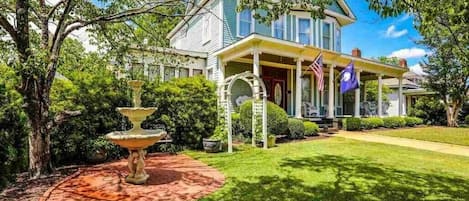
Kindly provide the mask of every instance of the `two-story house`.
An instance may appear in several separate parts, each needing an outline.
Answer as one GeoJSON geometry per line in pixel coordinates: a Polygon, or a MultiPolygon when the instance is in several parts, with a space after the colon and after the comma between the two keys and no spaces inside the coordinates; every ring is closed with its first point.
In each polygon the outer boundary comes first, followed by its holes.
{"type": "MultiPolygon", "coordinates": [[[[236,12],[238,0],[199,0],[196,4],[188,8],[187,15],[167,36],[172,48],[186,51],[206,53],[206,65],[204,71],[209,79],[216,81],[221,84],[226,77],[242,72],[249,71],[262,78],[269,94],[268,99],[285,109],[290,116],[305,117],[305,105],[313,105],[318,112],[312,116],[332,118],[349,115],[360,116],[360,101],[363,97],[363,86],[367,80],[379,80],[380,89],[384,78],[397,78],[399,82],[399,114],[403,114],[402,102],[402,75],[408,71],[407,66],[394,66],[363,58],[359,49],[354,49],[351,55],[341,53],[342,39],[342,28],[356,21],[355,16],[344,0],[338,0],[328,7],[325,19],[313,19],[308,12],[298,8],[268,24],[260,23],[253,18],[254,11],[246,10],[236,12]],[[361,83],[360,89],[348,93],[349,97],[357,97],[350,100],[339,93],[339,74],[350,61],[354,61],[357,77],[361,83]],[[308,70],[309,66],[320,52],[324,59],[324,75],[325,91],[319,92],[317,85],[317,79],[312,72],[308,70]]],[[[233,88],[232,97],[232,105],[237,105],[239,99],[252,94],[250,87],[242,81],[238,81],[233,88]]],[[[382,109],[378,109],[379,116],[383,113],[382,109]]],[[[381,97],[378,105],[382,104],[381,97]]]]}

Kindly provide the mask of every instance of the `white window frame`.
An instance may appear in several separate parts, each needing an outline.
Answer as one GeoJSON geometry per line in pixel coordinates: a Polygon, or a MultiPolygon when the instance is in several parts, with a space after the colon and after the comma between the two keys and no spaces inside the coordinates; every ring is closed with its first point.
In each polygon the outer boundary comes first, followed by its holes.
{"type": "Polygon", "coordinates": [[[341,52],[342,43],[342,39],[341,34],[342,36],[342,31],[340,25],[336,23],[335,25],[334,36],[333,35],[334,39],[334,45],[335,51],[340,52],[341,52]],[[339,33],[337,36],[337,32],[339,33]],[[339,40],[339,44],[338,42],[339,40]]]}
{"type": "Polygon", "coordinates": [[[311,18],[302,17],[300,16],[296,16],[296,42],[299,43],[300,43],[300,39],[299,24],[300,19],[301,19],[309,20],[310,29],[309,34],[309,44],[305,44],[308,45],[312,45],[314,44],[313,39],[313,24],[311,18]]]}
{"type": "Polygon", "coordinates": [[[324,36],[325,38],[324,31],[325,31],[324,28],[325,24],[329,24],[329,48],[326,50],[334,50],[334,44],[332,44],[334,35],[336,35],[334,34],[336,33],[331,31],[333,26],[332,25],[333,22],[327,21],[323,21],[322,26],[322,35],[321,33],[322,47],[320,48],[327,49],[324,46],[324,36]]]}
{"type": "Polygon", "coordinates": [[[206,13],[202,18],[202,44],[204,44],[208,43],[211,39],[211,22],[212,20],[211,13],[206,13]]]}
{"type": "Polygon", "coordinates": [[[272,37],[277,38],[276,36],[275,35],[275,23],[276,21],[281,19],[282,21],[283,19],[283,38],[279,38],[277,39],[281,39],[286,40],[287,38],[287,16],[285,15],[283,15],[278,18],[280,19],[274,20],[271,22],[271,33],[272,37]]]}
{"type": "MultiPolygon", "coordinates": [[[[243,38],[249,35],[249,34],[245,36],[242,36],[240,33],[240,12],[236,12],[236,23],[237,23],[236,27],[236,31],[237,37],[242,38],[243,38]]],[[[251,19],[250,30],[250,34],[254,32],[255,21],[254,17],[254,13],[251,9],[251,19]]],[[[238,4],[239,4],[239,0],[238,0],[238,4]]]]}

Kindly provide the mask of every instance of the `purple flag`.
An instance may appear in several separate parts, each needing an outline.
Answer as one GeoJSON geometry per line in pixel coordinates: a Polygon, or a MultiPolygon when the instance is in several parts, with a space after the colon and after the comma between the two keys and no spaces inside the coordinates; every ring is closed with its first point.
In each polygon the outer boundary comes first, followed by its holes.
{"type": "Polygon", "coordinates": [[[354,65],[352,60],[347,66],[341,73],[340,89],[342,94],[346,93],[348,91],[353,90],[359,88],[359,82],[356,78],[356,75],[354,71],[354,65]]]}

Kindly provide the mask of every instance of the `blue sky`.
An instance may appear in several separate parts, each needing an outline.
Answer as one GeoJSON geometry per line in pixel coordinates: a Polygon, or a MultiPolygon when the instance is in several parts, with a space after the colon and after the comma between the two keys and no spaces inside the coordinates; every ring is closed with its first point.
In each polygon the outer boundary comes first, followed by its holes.
{"type": "Polygon", "coordinates": [[[412,71],[419,73],[420,69],[417,62],[421,61],[426,51],[426,49],[415,42],[421,38],[421,36],[413,26],[413,17],[409,15],[405,14],[397,17],[384,19],[379,16],[373,11],[368,9],[368,3],[363,0],[346,0],[352,11],[358,20],[354,23],[343,27],[342,32],[342,52],[350,54],[353,48],[358,47],[362,52],[362,56],[367,58],[381,56],[389,56],[406,57],[408,64],[412,71]]]}

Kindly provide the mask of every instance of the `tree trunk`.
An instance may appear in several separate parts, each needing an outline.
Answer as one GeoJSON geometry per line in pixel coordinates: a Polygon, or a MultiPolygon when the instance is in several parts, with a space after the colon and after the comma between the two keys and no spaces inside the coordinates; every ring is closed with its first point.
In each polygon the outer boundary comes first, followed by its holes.
{"type": "Polygon", "coordinates": [[[458,127],[458,116],[460,108],[459,104],[454,104],[450,106],[449,105],[446,109],[447,119],[447,126],[450,127],[458,127]]]}
{"type": "Polygon", "coordinates": [[[31,177],[34,178],[44,174],[48,174],[52,172],[50,145],[50,131],[48,127],[49,117],[49,107],[50,103],[49,98],[49,90],[45,84],[44,79],[38,78],[23,79],[23,84],[29,84],[25,91],[23,91],[23,95],[26,105],[25,111],[28,116],[30,129],[28,141],[29,141],[29,172],[31,177]]]}

